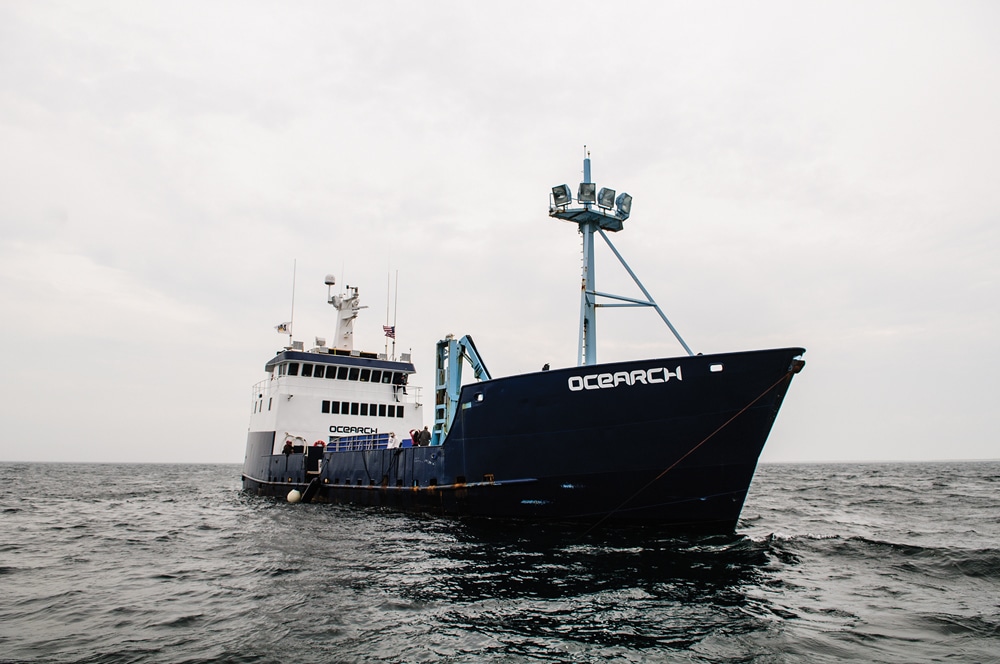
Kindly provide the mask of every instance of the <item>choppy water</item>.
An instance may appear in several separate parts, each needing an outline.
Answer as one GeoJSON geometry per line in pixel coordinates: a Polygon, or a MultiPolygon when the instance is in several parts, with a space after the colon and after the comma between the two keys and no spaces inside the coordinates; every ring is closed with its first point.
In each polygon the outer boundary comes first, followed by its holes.
{"type": "Polygon", "coordinates": [[[764,466],[758,471],[737,536],[675,538],[647,530],[599,530],[585,534],[558,528],[447,520],[328,505],[287,505],[239,493],[239,466],[0,464],[0,661],[123,662],[529,662],[678,661],[683,662],[1000,661],[1000,462],[974,463],[764,466]]]}

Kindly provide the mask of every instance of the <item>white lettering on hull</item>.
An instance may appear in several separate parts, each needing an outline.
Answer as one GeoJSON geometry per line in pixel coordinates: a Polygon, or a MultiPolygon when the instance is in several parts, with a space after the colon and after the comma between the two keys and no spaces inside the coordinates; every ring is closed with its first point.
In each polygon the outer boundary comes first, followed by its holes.
{"type": "Polygon", "coordinates": [[[629,372],[624,372],[592,374],[584,376],[571,376],[568,380],[568,387],[570,391],[577,391],[603,389],[612,389],[622,385],[633,386],[638,384],[645,385],[664,383],[673,378],[682,380],[681,366],[677,366],[675,372],[663,367],[656,367],[648,369],[640,369],[629,372]]]}

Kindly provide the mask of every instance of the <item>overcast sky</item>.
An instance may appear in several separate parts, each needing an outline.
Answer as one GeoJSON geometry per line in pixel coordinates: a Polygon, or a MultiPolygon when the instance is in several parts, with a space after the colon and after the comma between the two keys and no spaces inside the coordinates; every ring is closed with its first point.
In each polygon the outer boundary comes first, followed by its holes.
{"type": "MultiPolygon", "coordinates": [[[[809,349],[762,456],[763,461],[979,459],[999,457],[996,415],[1000,333],[1000,5],[994,2],[503,2],[59,2],[0,0],[0,341],[5,350],[0,395],[0,460],[242,462],[253,385],[285,340],[273,327],[289,318],[295,261],[295,338],[332,337],[333,311],[325,302],[327,272],[358,286],[366,309],[356,327],[357,346],[382,351],[389,276],[398,272],[398,348],[411,349],[427,404],[431,404],[434,343],[448,333],[472,334],[494,376],[576,364],[581,242],[574,226],[546,215],[552,185],[580,182],[585,143],[591,152],[595,182],[634,195],[633,215],[612,239],[692,348],[705,353],[799,345],[809,349]]],[[[599,361],[671,356],[684,353],[651,309],[611,309],[599,315],[599,361]]],[[[603,246],[596,265],[599,290],[639,295],[603,246]]]]}

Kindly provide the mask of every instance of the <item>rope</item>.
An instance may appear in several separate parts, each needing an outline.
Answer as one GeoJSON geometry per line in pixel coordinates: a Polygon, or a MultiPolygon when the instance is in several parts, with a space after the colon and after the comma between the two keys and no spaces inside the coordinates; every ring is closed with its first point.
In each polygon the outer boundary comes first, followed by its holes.
{"type": "Polygon", "coordinates": [[[750,408],[787,378],[795,372],[789,371],[721,425],[655,477],[644,485],[615,508],[607,513],[582,534],[581,538],[589,534],[611,516],[619,511],[626,505],[672,470],[682,461],[693,453],[750,408]]]}

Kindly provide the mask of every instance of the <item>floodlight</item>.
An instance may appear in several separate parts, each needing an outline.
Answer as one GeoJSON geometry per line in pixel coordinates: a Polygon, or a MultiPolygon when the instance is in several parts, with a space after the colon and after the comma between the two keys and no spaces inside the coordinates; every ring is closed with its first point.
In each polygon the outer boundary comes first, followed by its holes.
{"type": "Polygon", "coordinates": [[[596,184],[592,183],[581,183],[578,192],[578,202],[583,203],[596,203],[596,184]]]}
{"type": "Polygon", "coordinates": [[[598,192],[597,199],[597,203],[600,208],[609,209],[613,208],[616,191],[612,189],[607,188],[603,188],[598,192]]]}
{"type": "Polygon", "coordinates": [[[552,188],[553,201],[555,206],[564,206],[570,204],[572,201],[571,189],[565,184],[563,184],[552,188]]]}
{"type": "Polygon", "coordinates": [[[618,215],[623,218],[627,218],[629,215],[632,202],[632,197],[626,193],[622,193],[617,198],[615,202],[618,211],[618,215]]]}

